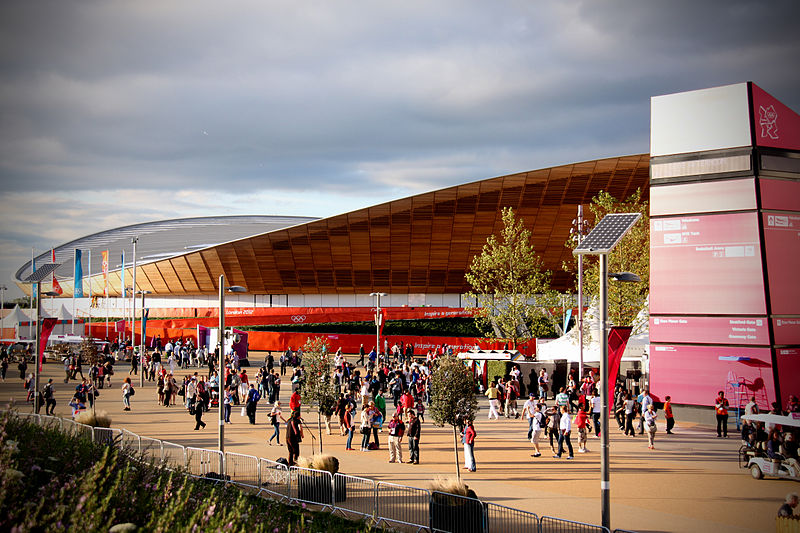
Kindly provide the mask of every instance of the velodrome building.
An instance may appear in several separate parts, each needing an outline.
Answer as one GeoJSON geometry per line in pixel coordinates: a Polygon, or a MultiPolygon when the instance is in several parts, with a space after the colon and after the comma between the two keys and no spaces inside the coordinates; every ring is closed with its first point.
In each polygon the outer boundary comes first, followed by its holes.
{"type": "MultiPolygon", "coordinates": [[[[71,296],[75,249],[83,250],[83,294],[103,295],[105,280],[101,270],[101,251],[109,250],[108,289],[112,306],[122,306],[124,287],[132,280],[132,237],[138,237],[136,289],[148,291],[148,308],[187,309],[187,316],[206,316],[202,310],[217,306],[220,274],[227,284],[245,286],[248,292],[227,297],[227,307],[249,308],[334,309],[370,308],[376,304],[371,292],[387,293],[381,304],[392,308],[463,308],[468,288],[464,276],[473,256],[480,252],[488,236],[501,228],[501,208],[511,207],[523,218],[546,268],[554,272],[553,288],[573,293],[575,282],[561,264],[574,259],[565,244],[579,205],[588,205],[601,190],[624,199],[640,188],[651,206],[650,340],[649,385],[657,396],[671,395],[677,404],[708,405],[719,390],[726,390],[735,406],[755,395],[762,407],[800,393],[800,218],[800,116],[752,82],[656,97],[651,100],[651,153],[594,160],[496,177],[424,193],[323,219],[273,216],[215,217],[161,221],[103,231],[56,247],[57,275],[64,292],[62,302],[71,296]]],[[[77,302],[77,315],[99,314],[85,297],[77,302]]],[[[18,283],[32,272],[28,262],[15,273],[18,283]]],[[[50,263],[49,251],[35,260],[50,263]]]]}

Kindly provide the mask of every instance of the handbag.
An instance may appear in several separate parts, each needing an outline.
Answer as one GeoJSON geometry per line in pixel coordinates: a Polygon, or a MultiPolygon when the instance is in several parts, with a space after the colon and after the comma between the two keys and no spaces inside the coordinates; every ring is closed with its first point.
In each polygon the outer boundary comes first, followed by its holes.
{"type": "Polygon", "coordinates": [[[369,435],[371,433],[371,429],[369,427],[365,426],[363,427],[361,427],[361,434],[365,435],[369,435]]]}

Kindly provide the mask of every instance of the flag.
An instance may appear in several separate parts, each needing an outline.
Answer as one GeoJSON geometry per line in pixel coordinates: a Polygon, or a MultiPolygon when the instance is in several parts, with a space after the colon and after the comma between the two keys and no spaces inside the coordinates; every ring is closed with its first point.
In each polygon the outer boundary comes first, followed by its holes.
{"type": "Polygon", "coordinates": [[[115,332],[118,333],[125,333],[127,321],[125,320],[120,320],[115,322],[115,332]]]}
{"type": "Polygon", "coordinates": [[[108,296],[108,254],[110,253],[106,250],[101,252],[102,262],[102,271],[104,284],[103,291],[103,296],[107,298],[108,296]]]}
{"type": "MultiPolygon", "coordinates": [[[[63,290],[57,280],[55,275],[55,271],[53,271],[52,276],[52,290],[60,295],[63,295],[63,290]]],[[[52,263],[56,263],[55,249],[52,249],[52,263]]]]}
{"type": "Polygon", "coordinates": [[[44,358],[44,353],[49,337],[58,321],[58,318],[44,318],[42,321],[41,334],[39,342],[39,352],[40,356],[39,367],[39,372],[41,372],[44,358]]]}
{"type": "MultiPolygon", "coordinates": [[[[632,327],[628,326],[614,326],[610,328],[608,336],[608,362],[609,368],[608,379],[608,383],[600,385],[607,387],[609,400],[614,398],[614,390],[619,372],[621,359],[632,331],[632,327]]],[[[613,401],[609,401],[609,409],[613,411],[613,401]]]]}
{"type": "Polygon", "coordinates": [[[74,287],[73,291],[74,297],[79,298],[84,298],[83,287],[82,255],[82,251],[79,249],[75,249],[74,278],[74,287]]]}
{"type": "Polygon", "coordinates": [[[122,249],[121,256],[121,291],[123,299],[125,299],[127,295],[125,285],[125,253],[122,249]]]}
{"type": "Polygon", "coordinates": [[[142,321],[142,331],[141,340],[142,344],[146,344],[147,322],[149,315],[149,308],[147,308],[143,310],[142,321]]]}

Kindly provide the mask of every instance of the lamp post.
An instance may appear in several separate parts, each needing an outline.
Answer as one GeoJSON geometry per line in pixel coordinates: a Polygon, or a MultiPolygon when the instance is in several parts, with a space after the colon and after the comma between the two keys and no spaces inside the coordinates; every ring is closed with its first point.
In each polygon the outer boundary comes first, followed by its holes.
{"type": "MultiPolygon", "coordinates": [[[[132,284],[132,305],[131,324],[131,328],[132,344],[135,344],[135,316],[136,296],[135,298],[136,290],[136,246],[138,242],[138,236],[131,237],[131,242],[133,246],[133,261],[132,284]]],[[[127,297],[127,293],[125,296],[127,297]]]]}
{"type": "MultiPolygon", "coordinates": [[[[578,256],[578,326],[579,348],[579,379],[583,380],[584,348],[583,336],[584,332],[583,323],[583,253],[578,256]]],[[[584,231],[588,223],[583,217],[583,206],[578,204],[578,211],[577,218],[573,220],[573,226],[570,233],[577,233],[577,245],[580,246],[582,240],[584,231]]]]}
{"type": "MultiPolygon", "coordinates": [[[[601,506],[602,526],[611,531],[610,512],[610,482],[609,437],[608,425],[609,419],[608,355],[608,333],[607,314],[608,310],[607,277],[607,256],[610,252],[641,217],[641,213],[615,213],[608,215],[601,220],[573,251],[575,255],[589,254],[599,256],[600,328],[601,357],[600,361],[601,405],[601,506]]],[[[627,278],[631,273],[624,273],[627,278]]]]}
{"type": "Polygon", "coordinates": [[[61,264],[50,263],[42,265],[27,278],[21,282],[25,283],[35,285],[35,295],[36,305],[36,313],[35,318],[36,322],[35,343],[34,380],[33,386],[34,394],[34,413],[38,412],[39,406],[38,392],[39,366],[42,357],[40,346],[40,306],[42,294],[49,296],[57,296],[58,294],[53,291],[41,292],[41,282],[54,272],[61,264]]]}
{"type": "MultiPolygon", "coordinates": [[[[376,334],[376,357],[377,355],[380,362],[380,327],[382,319],[380,311],[381,311],[380,304],[380,298],[383,296],[387,296],[387,293],[379,292],[373,292],[369,295],[376,297],[376,312],[375,316],[376,334]]],[[[384,354],[387,356],[387,362],[388,360],[388,354],[384,354]]]]}
{"type": "Polygon", "coordinates": [[[4,294],[7,289],[6,285],[0,285],[0,311],[3,315],[0,315],[0,336],[2,335],[2,331],[4,327],[4,308],[5,310],[4,303],[4,294]]]}
{"type": "MultiPolygon", "coordinates": [[[[138,365],[139,369],[140,383],[140,388],[144,386],[143,364],[145,353],[144,351],[145,347],[145,296],[151,293],[151,291],[141,290],[135,293],[137,294],[141,294],[142,303],[142,318],[140,328],[140,348],[138,365]]],[[[135,337],[135,328],[132,326],[132,337],[135,337]]],[[[135,314],[133,318],[135,326],[135,314]]],[[[133,300],[135,303],[135,295],[133,300]]]]}
{"type": "Polygon", "coordinates": [[[224,475],[224,463],[222,458],[224,453],[224,396],[223,398],[225,357],[224,351],[225,343],[225,302],[224,300],[225,292],[238,293],[244,293],[248,289],[237,285],[226,287],[224,275],[219,275],[219,325],[218,344],[219,348],[218,367],[218,413],[219,417],[218,424],[218,448],[220,452],[220,463],[219,467],[220,475],[224,475]]]}

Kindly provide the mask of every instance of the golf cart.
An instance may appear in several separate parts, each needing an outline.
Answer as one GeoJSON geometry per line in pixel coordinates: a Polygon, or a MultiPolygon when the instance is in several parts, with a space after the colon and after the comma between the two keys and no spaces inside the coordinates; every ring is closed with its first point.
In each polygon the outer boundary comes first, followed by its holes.
{"type": "MultiPolygon", "coordinates": [[[[791,462],[771,459],[762,451],[757,448],[745,445],[739,449],[739,467],[749,469],[753,479],[761,479],[765,476],[785,478],[800,481],[800,468],[795,460],[791,462]]],[[[800,427],[800,414],[794,413],[787,416],[768,414],[745,415],[741,419],[752,423],[758,422],[781,425],[783,427],[800,427]]]]}

